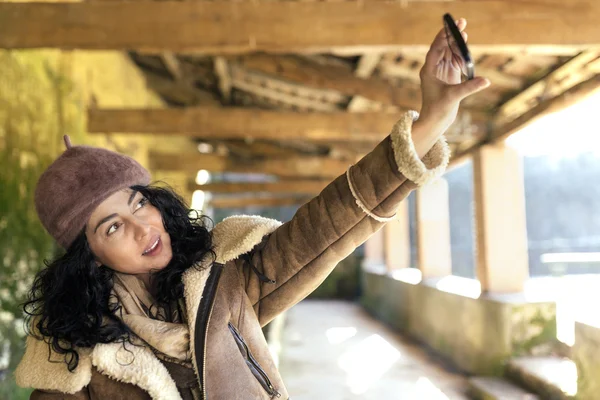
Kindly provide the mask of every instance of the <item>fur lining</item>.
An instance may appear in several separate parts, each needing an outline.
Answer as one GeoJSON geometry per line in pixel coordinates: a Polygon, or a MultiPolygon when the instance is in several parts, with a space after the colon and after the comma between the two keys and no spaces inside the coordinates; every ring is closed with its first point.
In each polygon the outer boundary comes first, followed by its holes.
{"type": "Polygon", "coordinates": [[[394,126],[391,133],[391,137],[395,160],[399,170],[405,177],[419,186],[422,186],[441,176],[445,171],[448,165],[450,156],[450,150],[448,145],[444,136],[439,139],[428,153],[421,160],[418,156],[411,137],[411,132],[412,122],[418,118],[418,113],[415,111],[409,111],[403,115],[401,119],[394,126]]]}
{"type": "MultiPolygon", "coordinates": [[[[135,384],[147,391],[155,399],[180,399],[176,386],[166,369],[150,350],[133,346],[126,346],[136,357],[131,361],[131,353],[123,349],[123,345],[119,343],[96,345],[92,353],[88,350],[78,350],[80,354],[79,365],[73,373],[69,372],[61,357],[53,353],[51,359],[61,362],[48,362],[48,344],[28,336],[26,344],[26,352],[15,372],[18,386],[46,390],[53,390],[73,394],[84,388],[91,381],[92,364],[102,373],[116,380],[135,384]]],[[[212,231],[214,247],[217,257],[216,261],[224,264],[249,251],[260,242],[264,236],[272,232],[280,226],[282,222],[258,216],[232,216],[217,224],[212,231]]],[[[190,328],[190,347],[194,350],[194,331],[197,311],[205,284],[210,272],[210,264],[207,260],[201,263],[201,270],[191,268],[185,272],[182,278],[190,328]]]]}
{"type": "Polygon", "coordinates": [[[240,255],[248,252],[258,244],[259,244],[264,236],[271,233],[283,223],[272,219],[256,216],[241,215],[226,218],[213,229],[213,238],[215,245],[215,251],[218,256],[216,261],[223,264],[236,258],[240,255]]]}
{"type": "MultiPolygon", "coordinates": [[[[224,264],[251,250],[260,243],[263,237],[281,226],[281,222],[258,216],[249,216],[241,215],[226,218],[212,229],[214,248],[217,257],[215,262],[224,264]]],[[[197,312],[205,285],[210,274],[210,264],[208,259],[200,263],[200,270],[192,268],[185,272],[182,278],[184,285],[184,295],[188,312],[188,322],[190,334],[190,349],[195,355],[195,331],[197,312]]],[[[198,375],[198,368],[195,357],[192,358],[196,374],[198,375]]]]}
{"type": "Polygon", "coordinates": [[[63,357],[55,352],[49,353],[49,348],[46,342],[39,340],[32,336],[28,336],[26,340],[26,351],[15,372],[15,377],[17,385],[23,387],[32,387],[38,389],[59,391],[64,393],[73,394],[79,391],[89,383],[91,379],[91,359],[89,351],[78,350],[80,356],[78,366],[73,373],[69,372],[63,357]],[[49,354],[51,357],[49,362],[48,360],[49,354]]]}
{"type": "MultiPolygon", "coordinates": [[[[184,284],[184,296],[187,310],[189,334],[190,336],[190,348],[191,354],[195,355],[195,330],[198,308],[201,301],[203,291],[211,270],[209,261],[202,261],[200,265],[201,270],[191,268],[186,271],[182,277],[182,280],[184,284]]],[[[192,363],[197,377],[199,374],[195,356],[192,357],[192,363]]]]}
{"type": "Polygon", "coordinates": [[[164,366],[149,348],[125,344],[126,348],[120,343],[112,343],[110,344],[99,344],[95,346],[92,355],[92,363],[100,372],[115,380],[136,385],[147,391],[151,398],[155,400],[182,400],[175,383],[164,366]]]}

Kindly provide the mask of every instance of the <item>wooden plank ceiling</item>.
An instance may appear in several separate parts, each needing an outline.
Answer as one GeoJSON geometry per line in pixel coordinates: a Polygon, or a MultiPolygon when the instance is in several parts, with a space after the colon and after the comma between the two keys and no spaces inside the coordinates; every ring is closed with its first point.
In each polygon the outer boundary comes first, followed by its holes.
{"type": "MultiPolygon", "coordinates": [[[[113,132],[185,135],[195,144],[187,154],[152,153],[153,168],[188,171],[192,179],[199,168],[215,172],[260,173],[279,177],[278,183],[210,183],[204,190],[232,194],[248,192],[288,193],[288,198],[272,200],[257,199],[256,204],[269,205],[294,204],[321,190],[326,181],[338,175],[384,138],[402,110],[420,108],[419,73],[427,47],[439,27],[444,11],[469,20],[469,40],[476,64],[476,73],[492,80],[492,88],[463,102],[458,119],[447,134],[455,163],[465,158],[480,144],[501,140],[542,115],[574,102],[600,88],[600,29],[597,22],[600,6],[598,0],[539,0],[531,3],[506,0],[408,0],[391,3],[377,0],[361,1],[132,1],[108,0],[78,3],[0,3],[0,47],[7,48],[47,47],[124,50],[144,73],[149,86],[161,96],[169,108],[158,110],[89,110],[89,131],[96,134],[113,132]]],[[[232,206],[236,202],[227,198],[220,205],[232,206]]],[[[241,204],[251,204],[246,197],[241,204]]]]}

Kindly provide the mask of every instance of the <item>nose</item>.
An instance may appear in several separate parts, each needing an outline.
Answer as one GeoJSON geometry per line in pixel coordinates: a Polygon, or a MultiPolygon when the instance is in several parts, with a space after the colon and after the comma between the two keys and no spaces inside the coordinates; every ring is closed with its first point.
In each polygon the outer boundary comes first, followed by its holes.
{"type": "Polygon", "coordinates": [[[149,235],[151,226],[145,220],[141,219],[134,219],[132,223],[133,223],[134,229],[134,233],[136,241],[139,241],[145,238],[149,235]]]}

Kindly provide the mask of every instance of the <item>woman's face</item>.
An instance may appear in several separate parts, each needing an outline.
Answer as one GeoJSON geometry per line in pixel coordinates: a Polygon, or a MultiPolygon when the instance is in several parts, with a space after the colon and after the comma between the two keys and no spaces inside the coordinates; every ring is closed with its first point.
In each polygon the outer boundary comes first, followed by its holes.
{"type": "Polygon", "coordinates": [[[146,274],[153,270],[159,270],[167,266],[172,257],[172,251],[170,237],[164,227],[159,210],[150,204],[148,200],[140,193],[131,189],[125,189],[112,195],[101,203],[93,212],[85,229],[85,233],[91,248],[98,262],[116,271],[131,274],[146,274]]]}

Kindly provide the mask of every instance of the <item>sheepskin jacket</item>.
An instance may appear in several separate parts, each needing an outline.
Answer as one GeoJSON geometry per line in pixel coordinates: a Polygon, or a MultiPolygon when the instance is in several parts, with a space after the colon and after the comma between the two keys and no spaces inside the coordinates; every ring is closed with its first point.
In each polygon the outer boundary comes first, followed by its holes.
{"type": "MultiPolygon", "coordinates": [[[[409,114],[395,125],[391,133],[368,154],[324,188],[320,194],[299,208],[291,220],[283,224],[277,221],[256,216],[236,216],[225,219],[212,230],[217,257],[215,262],[204,262],[200,268],[191,268],[183,275],[185,303],[187,308],[194,368],[204,400],[226,400],[289,399],[288,393],[271,355],[261,328],[283,312],[302,300],[320,285],[336,265],[394,217],[399,204],[417,187],[443,173],[448,163],[449,151],[444,138],[440,139],[423,159],[418,158],[410,136],[413,115],[409,114]]],[[[182,399],[181,394],[165,366],[149,348],[131,346],[124,352],[122,344],[97,344],[93,349],[79,349],[80,361],[74,372],[69,372],[61,357],[49,353],[48,345],[30,336],[27,340],[25,354],[16,371],[16,381],[20,386],[35,388],[31,398],[36,400],[81,399],[139,400],[144,399],[182,399]]]]}

